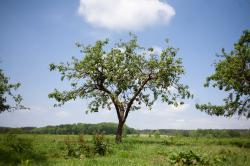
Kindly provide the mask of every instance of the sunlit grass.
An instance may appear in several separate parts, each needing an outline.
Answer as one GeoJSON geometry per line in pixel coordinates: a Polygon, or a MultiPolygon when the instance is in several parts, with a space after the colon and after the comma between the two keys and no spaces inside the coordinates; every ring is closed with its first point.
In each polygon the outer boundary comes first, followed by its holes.
{"type": "MultiPolygon", "coordinates": [[[[33,151],[37,158],[32,158],[32,156],[28,159],[22,162],[22,164],[35,165],[98,165],[103,166],[122,165],[126,166],[131,165],[145,166],[156,165],[173,165],[173,156],[183,152],[187,152],[191,151],[205,161],[208,161],[209,165],[242,165],[242,166],[250,164],[250,149],[249,144],[250,140],[247,138],[202,138],[180,137],[173,137],[161,136],[157,138],[153,136],[150,137],[147,135],[140,136],[136,135],[130,135],[124,138],[122,144],[115,144],[114,141],[115,137],[110,135],[105,136],[105,139],[108,144],[109,151],[105,156],[95,155],[88,157],[84,156],[78,157],[80,158],[67,156],[67,150],[65,144],[65,140],[69,140],[73,142],[79,142],[79,135],[43,135],[21,134],[20,133],[19,138],[27,138],[32,139],[33,151]]],[[[0,165],[14,165],[17,164],[12,162],[13,158],[0,160],[0,165]]],[[[4,140],[5,134],[0,135],[1,147],[1,153],[8,153],[4,145],[4,140]]],[[[84,135],[84,142],[91,145],[93,136],[91,135],[84,135]]],[[[9,157],[5,155],[4,157],[9,157]]],[[[181,163],[176,163],[180,165],[181,163]]]]}

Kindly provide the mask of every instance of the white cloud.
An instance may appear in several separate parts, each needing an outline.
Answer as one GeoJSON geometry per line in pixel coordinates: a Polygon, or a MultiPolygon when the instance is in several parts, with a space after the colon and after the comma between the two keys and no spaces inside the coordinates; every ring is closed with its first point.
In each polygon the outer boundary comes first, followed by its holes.
{"type": "Polygon", "coordinates": [[[85,21],[89,23],[94,26],[105,28],[118,31],[123,30],[139,30],[145,27],[158,23],[168,23],[175,14],[174,8],[165,2],[158,0],[80,0],[80,5],[78,11],[79,15],[83,17],[85,21]]]}
{"type": "Polygon", "coordinates": [[[69,113],[69,112],[61,110],[62,111],[57,111],[56,114],[57,117],[62,118],[68,118],[70,114],[69,113]]]}
{"type": "Polygon", "coordinates": [[[176,122],[184,123],[186,121],[183,119],[177,119],[176,122]]]}
{"type": "Polygon", "coordinates": [[[172,105],[168,105],[167,103],[163,103],[159,101],[157,101],[153,106],[152,110],[150,112],[147,107],[143,106],[139,112],[142,114],[150,116],[154,116],[169,117],[176,117],[174,116],[179,115],[186,111],[190,108],[190,104],[188,103],[183,104],[176,107],[172,105]]]}
{"type": "Polygon", "coordinates": [[[155,55],[160,55],[162,52],[162,48],[158,46],[154,46],[153,49],[154,50],[153,53],[155,55]]]}
{"type": "Polygon", "coordinates": [[[158,46],[153,46],[152,49],[153,47],[153,51],[143,50],[140,52],[138,53],[144,55],[146,59],[150,59],[152,55],[153,56],[159,56],[162,52],[162,48],[158,46]]]}
{"type": "Polygon", "coordinates": [[[184,105],[180,105],[176,107],[177,106],[171,105],[169,111],[184,111],[188,109],[190,105],[188,104],[182,104],[184,105]]]}

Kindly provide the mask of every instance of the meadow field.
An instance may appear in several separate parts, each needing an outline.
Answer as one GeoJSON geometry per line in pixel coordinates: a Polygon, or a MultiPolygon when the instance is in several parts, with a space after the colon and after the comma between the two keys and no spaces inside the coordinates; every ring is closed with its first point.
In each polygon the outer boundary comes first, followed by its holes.
{"type": "Polygon", "coordinates": [[[65,165],[75,166],[82,165],[87,166],[91,165],[108,166],[118,166],[122,165],[127,166],[147,166],[190,165],[206,165],[245,166],[250,165],[250,139],[241,137],[233,138],[210,138],[158,135],[138,135],[127,135],[121,144],[115,144],[114,135],[57,135],[35,134],[0,134],[0,165],[56,165],[61,166],[65,165]]]}
{"type": "Polygon", "coordinates": [[[0,159],[0,166],[189,166],[250,166],[250,0],[215,0],[211,1],[191,0],[76,0],[46,0],[40,1],[0,0],[0,159]]]}

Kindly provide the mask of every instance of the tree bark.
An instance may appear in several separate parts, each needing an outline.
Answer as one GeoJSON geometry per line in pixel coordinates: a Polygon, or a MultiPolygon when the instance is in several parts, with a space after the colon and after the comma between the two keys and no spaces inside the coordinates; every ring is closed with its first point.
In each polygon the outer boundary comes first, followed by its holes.
{"type": "Polygon", "coordinates": [[[122,136],[123,130],[124,122],[120,121],[119,122],[117,129],[116,138],[116,143],[121,143],[122,141],[122,136]]]}

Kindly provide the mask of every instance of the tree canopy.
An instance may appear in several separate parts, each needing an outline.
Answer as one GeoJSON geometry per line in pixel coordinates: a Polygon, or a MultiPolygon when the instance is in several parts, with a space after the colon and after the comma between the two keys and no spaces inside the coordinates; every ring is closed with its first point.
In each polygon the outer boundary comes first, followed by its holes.
{"type": "Polygon", "coordinates": [[[9,78],[5,76],[2,69],[0,69],[0,113],[4,112],[5,111],[9,111],[19,109],[28,109],[22,105],[21,104],[22,98],[20,94],[14,94],[13,91],[17,90],[20,86],[22,84],[18,83],[14,84],[9,83],[9,78]],[[10,104],[10,101],[8,103],[8,100],[10,100],[12,99],[13,99],[13,104],[10,104]]]}
{"type": "Polygon", "coordinates": [[[206,111],[209,115],[226,116],[231,116],[235,114],[241,115],[250,118],[250,31],[246,30],[240,38],[238,42],[234,44],[234,48],[231,52],[227,53],[222,48],[222,55],[220,55],[221,58],[218,63],[215,63],[215,73],[208,77],[204,87],[208,87],[211,83],[213,87],[218,87],[219,91],[220,89],[224,91],[229,94],[223,99],[224,103],[223,105],[212,105],[211,103],[205,104],[197,104],[196,107],[202,111],[206,111]]]}
{"type": "Polygon", "coordinates": [[[184,74],[184,70],[181,59],[176,57],[177,50],[169,45],[159,54],[156,53],[153,48],[146,48],[139,46],[136,35],[131,35],[131,39],[127,42],[122,42],[116,43],[114,47],[109,49],[105,46],[110,42],[108,40],[98,41],[93,45],[85,46],[81,44],[77,44],[84,56],[80,59],[73,57],[71,63],[50,64],[50,70],[57,70],[61,75],[61,80],[68,79],[73,89],[61,92],[55,88],[54,92],[50,93],[49,97],[57,100],[59,106],[70,100],[74,100],[79,97],[84,99],[88,98],[92,99],[88,107],[87,111],[94,112],[98,112],[100,108],[106,108],[110,109],[114,106],[119,120],[119,124],[118,128],[121,128],[119,135],[121,136],[122,131],[122,127],[126,120],[129,112],[140,109],[143,104],[150,109],[156,100],[160,97],[163,102],[177,106],[183,104],[183,100],[192,96],[188,90],[188,86],[184,85],[180,83],[180,76],[184,74]]]}

